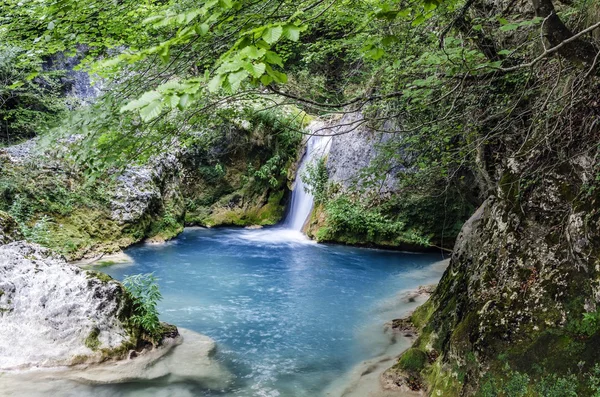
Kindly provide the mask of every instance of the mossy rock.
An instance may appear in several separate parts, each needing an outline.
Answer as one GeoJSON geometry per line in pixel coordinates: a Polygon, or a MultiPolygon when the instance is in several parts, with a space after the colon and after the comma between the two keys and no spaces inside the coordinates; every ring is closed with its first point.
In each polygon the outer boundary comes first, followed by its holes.
{"type": "Polygon", "coordinates": [[[92,270],[87,270],[87,275],[88,279],[93,278],[94,278],[104,283],[110,282],[115,280],[109,275],[102,272],[100,272],[92,270]]]}
{"type": "Polygon", "coordinates": [[[408,348],[401,356],[397,364],[398,368],[406,371],[418,373],[424,368],[428,361],[428,357],[426,353],[420,349],[416,348],[408,348]]]}
{"type": "Polygon", "coordinates": [[[93,328],[87,337],[84,342],[85,346],[92,350],[92,351],[96,351],[100,346],[100,342],[98,336],[99,338],[100,330],[97,328],[93,328]]]}

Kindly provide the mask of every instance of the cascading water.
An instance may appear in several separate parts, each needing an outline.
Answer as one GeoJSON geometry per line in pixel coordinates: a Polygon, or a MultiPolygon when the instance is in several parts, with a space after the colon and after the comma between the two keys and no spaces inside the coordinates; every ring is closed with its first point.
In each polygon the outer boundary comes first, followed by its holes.
{"type": "MultiPolygon", "coordinates": [[[[292,193],[292,197],[286,218],[282,225],[286,228],[297,231],[301,231],[309,216],[313,206],[314,198],[311,193],[307,192],[301,177],[306,170],[308,166],[328,154],[331,144],[331,137],[326,136],[310,135],[306,144],[306,152],[302,159],[297,172],[295,184],[292,193]]],[[[311,133],[316,133],[323,128],[323,123],[317,121],[311,123],[308,128],[311,133]]]]}
{"type": "MultiPolygon", "coordinates": [[[[302,233],[302,229],[310,214],[313,206],[314,198],[312,194],[306,191],[304,182],[301,177],[306,170],[308,166],[328,154],[331,144],[332,137],[328,136],[309,135],[306,145],[306,151],[300,162],[297,172],[296,179],[292,192],[292,196],[286,217],[280,226],[268,228],[261,230],[250,230],[240,233],[239,237],[245,240],[252,241],[258,244],[273,245],[284,243],[291,244],[313,244],[315,243],[302,233]]],[[[318,134],[323,130],[324,122],[316,121],[307,126],[310,134],[318,134]]]]}

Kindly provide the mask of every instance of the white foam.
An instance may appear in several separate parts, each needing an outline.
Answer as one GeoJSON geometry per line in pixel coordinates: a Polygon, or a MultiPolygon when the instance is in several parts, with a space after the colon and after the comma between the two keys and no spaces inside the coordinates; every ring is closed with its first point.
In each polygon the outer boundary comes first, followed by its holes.
{"type": "Polygon", "coordinates": [[[300,231],[281,227],[274,228],[251,230],[246,230],[240,231],[239,236],[240,239],[252,242],[259,243],[266,245],[293,244],[316,244],[316,242],[310,239],[300,231]]]}

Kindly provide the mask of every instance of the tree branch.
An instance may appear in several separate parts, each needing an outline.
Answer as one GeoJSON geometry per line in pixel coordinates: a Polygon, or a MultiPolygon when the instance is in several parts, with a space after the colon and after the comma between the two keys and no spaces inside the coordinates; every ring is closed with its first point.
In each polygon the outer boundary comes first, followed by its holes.
{"type": "Polygon", "coordinates": [[[510,72],[525,68],[531,67],[548,56],[562,49],[566,46],[578,40],[581,36],[594,30],[600,27],[600,22],[599,22],[591,26],[578,33],[563,41],[559,44],[553,47],[546,50],[540,55],[530,62],[525,64],[522,64],[507,68],[498,68],[497,70],[504,72],[510,72]]]}

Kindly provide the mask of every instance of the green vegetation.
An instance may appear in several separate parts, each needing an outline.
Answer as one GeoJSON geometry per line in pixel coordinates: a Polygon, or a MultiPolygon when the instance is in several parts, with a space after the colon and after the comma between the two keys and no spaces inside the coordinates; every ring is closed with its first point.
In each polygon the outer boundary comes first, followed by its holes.
{"type": "Polygon", "coordinates": [[[384,198],[371,194],[369,185],[344,191],[329,180],[325,159],[321,159],[307,167],[305,174],[301,176],[309,191],[315,198],[316,210],[309,225],[308,233],[320,241],[331,241],[362,245],[373,245],[409,248],[426,248],[432,246],[444,246],[451,247],[464,221],[473,210],[472,205],[458,195],[449,194],[439,198],[430,196],[434,191],[429,189],[430,183],[424,185],[426,191],[406,191],[402,189],[384,198]]]}
{"type": "Polygon", "coordinates": [[[17,143],[23,140],[31,138],[58,124],[61,118],[65,116],[67,111],[66,102],[62,94],[63,87],[60,81],[62,71],[49,71],[42,73],[38,72],[39,65],[22,63],[27,56],[26,50],[15,46],[7,46],[3,44],[0,48],[0,146],[17,143]]]}
{"type": "Polygon", "coordinates": [[[152,274],[140,274],[131,276],[124,279],[123,284],[133,300],[133,313],[130,319],[134,325],[140,327],[143,332],[157,343],[162,335],[163,328],[158,316],[157,304],[162,298],[157,282],[156,277],[152,274]]]}
{"type": "Polygon", "coordinates": [[[542,373],[535,374],[533,379],[526,374],[511,370],[507,368],[502,376],[495,377],[487,376],[484,380],[478,396],[485,397],[498,397],[521,396],[544,397],[575,397],[583,395],[597,396],[600,395],[600,366],[596,365],[591,371],[580,375],[571,374],[564,376],[542,373]]]}
{"type": "Polygon", "coordinates": [[[254,109],[247,109],[239,115],[243,121],[234,135],[226,126],[202,138],[195,146],[194,156],[187,165],[188,170],[183,188],[186,204],[185,223],[206,226],[229,225],[267,225],[274,224],[280,220],[284,211],[284,194],[287,189],[288,179],[288,171],[295,162],[302,136],[299,132],[304,114],[293,108],[279,110],[258,112],[254,109]],[[220,149],[215,153],[215,147],[220,149]]]}
{"type": "Polygon", "coordinates": [[[102,282],[107,283],[114,280],[113,279],[112,277],[102,272],[90,270],[87,270],[88,278],[92,277],[101,281],[102,282]]]}
{"type": "Polygon", "coordinates": [[[402,369],[407,371],[411,371],[418,372],[423,369],[428,360],[426,353],[419,349],[415,348],[410,348],[401,355],[397,365],[402,369]]]}
{"type": "Polygon", "coordinates": [[[100,330],[97,328],[93,328],[90,332],[88,336],[86,338],[84,342],[85,346],[94,351],[98,350],[100,346],[100,342],[98,338],[100,334],[100,330]]]}

